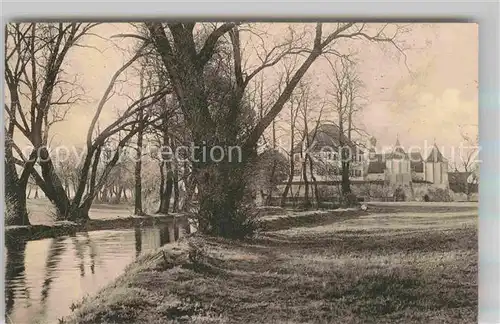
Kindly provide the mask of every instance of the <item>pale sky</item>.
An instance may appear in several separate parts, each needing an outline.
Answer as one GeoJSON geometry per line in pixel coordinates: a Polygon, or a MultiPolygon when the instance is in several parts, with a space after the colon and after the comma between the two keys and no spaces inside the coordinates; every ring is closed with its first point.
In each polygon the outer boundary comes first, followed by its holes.
{"type": "MultiPolygon", "coordinates": [[[[414,24],[404,38],[413,48],[406,51],[408,65],[413,74],[410,73],[394,49],[382,49],[380,44],[361,42],[339,45],[339,47],[351,46],[359,51],[359,59],[358,69],[365,86],[363,95],[367,98],[367,103],[360,118],[364,128],[377,139],[380,146],[393,145],[398,135],[402,146],[423,145],[423,141],[435,142],[441,146],[459,145],[460,140],[459,125],[478,124],[478,94],[477,90],[478,70],[478,28],[477,24],[457,23],[442,23],[440,24],[414,24]]],[[[112,76],[129,55],[117,49],[116,45],[126,48],[131,46],[131,40],[116,40],[108,41],[93,37],[87,39],[84,43],[100,49],[76,48],[72,51],[68,61],[70,71],[78,74],[89,100],[74,107],[66,121],[54,126],[52,133],[54,137],[53,143],[68,145],[79,144],[83,142],[98,101],[112,76]]],[[[318,60],[313,66],[309,74],[320,94],[325,92],[326,82],[322,76],[328,73],[329,65],[323,60],[318,60]]],[[[133,31],[128,24],[113,23],[102,25],[93,31],[105,39],[115,34],[133,31]]],[[[113,98],[104,110],[101,123],[105,124],[114,117],[116,109],[123,107],[124,99],[113,98]]],[[[478,128],[472,127],[469,131],[475,134],[478,128]]],[[[133,86],[127,92],[138,91],[133,86]]],[[[138,93],[128,93],[134,97],[138,93]]]]}

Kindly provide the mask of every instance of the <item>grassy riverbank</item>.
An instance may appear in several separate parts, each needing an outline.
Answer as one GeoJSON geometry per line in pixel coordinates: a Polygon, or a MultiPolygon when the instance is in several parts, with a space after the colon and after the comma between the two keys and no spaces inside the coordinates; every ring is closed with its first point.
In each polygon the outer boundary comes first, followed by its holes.
{"type": "Polygon", "coordinates": [[[435,213],[423,212],[374,214],[348,217],[339,217],[337,221],[323,222],[320,226],[297,227],[262,234],[244,243],[197,236],[162,248],[130,265],[124,275],[97,295],[87,299],[77,307],[66,323],[287,323],[471,323],[477,320],[477,211],[459,211],[435,213]]]}
{"type": "Polygon", "coordinates": [[[31,225],[15,226],[5,226],[4,232],[6,240],[33,240],[51,238],[66,235],[71,235],[80,231],[89,231],[128,228],[139,226],[151,226],[166,222],[171,222],[175,218],[182,217],[182,214],[157,215],[137,216],[133,215],[133,211],[129,205],[121,204],[114,205],[98,204],[93,205],[90,211],[90,219],[83,224],[78,224],[74,222],[64,221],[55,221],[54,212],[52,205],[47,199],[29,199],[28,204],[29,216],[31,225]]]}

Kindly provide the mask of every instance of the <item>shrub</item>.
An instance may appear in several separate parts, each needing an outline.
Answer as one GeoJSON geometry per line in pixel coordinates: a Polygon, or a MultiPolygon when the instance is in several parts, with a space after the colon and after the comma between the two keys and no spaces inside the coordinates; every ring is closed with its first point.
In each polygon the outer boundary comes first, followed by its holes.
{"type": "Polygon", "coordinates": [[[353,193],[352,192],[347,194],[346,194],[343,199],[343,204],[347,207],[351,207],[356,206],[359,204],[357,196],[353,193]]]}
{"type": "Polygon", "coordinates": [[[453,197],[450,191],[451,190],[439,188],[429,188],[427,195],[428,195],[429,199],[429,201],[436,202],[449,202],[453,201],[453,197]]]}
{"type": "Polygon", "coordinates": [[[360,194],[366,196],[366,197],[377,198],[386,198],[391,196],[391,191],[392,191],[390,186],[381,184],[364,184],[360,190],[360,194]]]}
{"type": "Polygon", "coordinates": [[[334,197],[337,197],[339,192],[339,189],[335,187],[326,185],[321,185],[319,186],[318,187],[318,193],[322,200],[326,200],[326,201],[330,200],[334,197]]]}
{"type": "Polygon", "coordinates": [[[403,188],[399,187],[394,191],[394,197],[396,201],[405,201],[406,199],[406,195],[403,188]]]}

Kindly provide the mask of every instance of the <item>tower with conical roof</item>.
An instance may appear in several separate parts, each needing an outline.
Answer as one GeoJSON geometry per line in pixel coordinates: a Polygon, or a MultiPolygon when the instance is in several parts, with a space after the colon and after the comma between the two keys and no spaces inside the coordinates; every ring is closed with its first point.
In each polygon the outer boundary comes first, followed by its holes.
{"type": "Polygon", "coordinates": [[[386,160],[386,164],[387,176],[390,183],[396,185],[407,185],[411,182],[410,160],[408,155],[400,144],[399,137],[397,137],[394,147],[393,151],[387,155],[386,160]]]}
{"type": "Polygon", "coordinates": [[[448,163],[446,159],[442,154],[436,144],[435,142],[424,164],[424,170],[425,180],[436,185],[448,187],[448,180],[448,163]]]}

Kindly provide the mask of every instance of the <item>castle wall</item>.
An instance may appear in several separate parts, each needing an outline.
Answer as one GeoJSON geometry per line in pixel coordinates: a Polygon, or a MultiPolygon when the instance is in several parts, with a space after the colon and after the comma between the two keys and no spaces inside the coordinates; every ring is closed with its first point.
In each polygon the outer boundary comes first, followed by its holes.
{"type": "Polygon", "coordinates": [[[387,160],[385,161],[386,165],[386,172],[388,173],[392,173],[393,167],[393,161],[391,160],[387,160]]]}
{"type": "Polygon", "coordinates": [[[402,186],[407,185],[411,182],[411,174],[409,173],[395,173],[391,174],[388,174],[387,177],[389,181],[390,184],[395,186],[402,185],[402,186]]]}
{"type": "Polygon", "coordinates": [[[366,175],[365,179],[369,181],[385,180],[385,176],[386,177],[384,173],[370,173],[366,175]]]}
{"type": "Polygon", "coordinates": [[[441,169],[441,163],[433,163],[434,179],[434,181],[432,181],[436,184],[441,184],[441,174],[442,176],[441,169]]]}
{"type": "Polygon", "coordinates": [[[449,187],[448,172],[448,165],[444,163],[442,165],[442,183],[448,187],[449,187]]]}
{"type": "Polygon", "coordinates": [[[424,180],[430,182],[434,182],[434,167],[433,163],[429,162],[425,162],[424,165],[424,170],[425,176],[424,180]]]}

